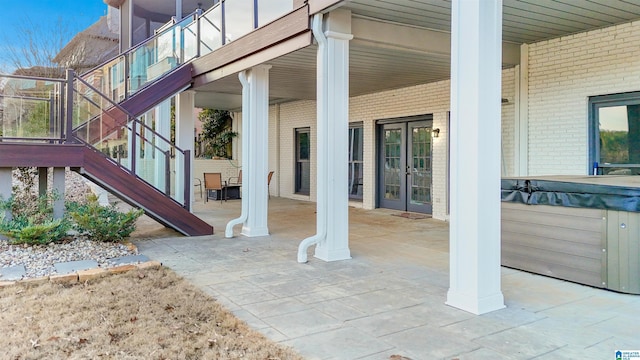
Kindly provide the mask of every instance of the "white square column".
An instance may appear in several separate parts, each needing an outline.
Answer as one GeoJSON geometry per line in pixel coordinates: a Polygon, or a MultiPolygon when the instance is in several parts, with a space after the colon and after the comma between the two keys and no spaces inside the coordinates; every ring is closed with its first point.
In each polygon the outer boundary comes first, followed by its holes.
{"type": "Polygon", "coordinates": [[[351,12],[344,10],[330,12],[326,19],[324,35],[326,39],[326,45],[318,47],[318,89],[317,106],[323,110],[318,112],[318,135],[317,146],[318,152],[323,151],[326,157],[326,171],[323,175],[319,173],[324,170],[318,169],[318,185],[321,177],[325,185],[323,200],[318,195],[318,201],[325,201],[327,205],[322,208],[326,213],[326,238],[318,243],[315,250],[315,257],[325,261],[333,261],[350,259],[349,238],[348,187],[349,105],[349,41],[354,37],[351,33],[351,12]],[[326,135],[320,136],[320,128],[326,135]]]}
{"type": "MultiPolygon", "coordinates": [[[[12,197],[12,182],[13,184],[12,171],[13,169],[9,167],[2,167],[0,170],[0,200],[6,201],[12,197]]],[[[11,210],[5,210],[4,214],[0,214],[0,218],[1,220],[3,215],[5,220],[9,220],[13,219],[11,210]]]]}
{"type": "Polygon", "coordinates": [[[187,204],[187,209],[191,212],[194,193],[192,184],[193,180],[194,149],[195,127],[194,102],[195,97],[193,91],[185,91],[176,95],[175,104],[176,124],[175,145],[182,150],[190,150],[189,159],[191,166],[189,173],[185,178],[185,161],[179,153],[176,154],[175,163],[176,174],[175,177],[175,193],[174,197],[179,203],[184,203],[184,198],[185,188],[190,194],[191,202],[187,204]]]}
{"type": "Polygon", "coordinates": [[[501,76],[502,0],[454,0],[452,4],[451,69],[451,179],[450,264],[450,284],[446,304],[476,314],[482,314],[505,307],[501,287],[500,219],[501,129],[501,76]]]}
{"type": "Polygon", "coordinates": [[[303,263],[307,261],[307,249],[316,243],[315,257],[325,261],[334,261],[350,259],[349,238],[348,189],[348,129],[349,107],[349,41],[354,37],[351,33],[351,12],[347,10],[334,10],[324,19],[322,14],[314,15],[312,26],[313,33],[318,43],[317,62],[317,140],[316,223],[316,234],[303,240],[298,246],[298,262],[303,263]]]}
{"type": "Polygon", "coordinates": [[[60,219],[64,217],[65,207],[65,167],[54,167],[53,170],[53,176],[52,185],[53,193],[56,197],[53,202],[53,219],[60,219]]]}
{"type": "MultiPolygon", "coordinates": [[[[170,169],[167,169],[167,161],[165,153],[169,150],[169,143],[163,140],[159,140],[155,142],[157,147],[151,150],[156,153],[155,155],[155,177],[154,181],[156,186],[159,190],[164,192],[167,185],[167,179],[166,172],[170,169]]],[[[161,103],[154,109],[155,113],[155,131],[167,140],[171,140],[171,99],[168,99],[161,103]]]]}
{"type": "Polygon", "coordinates": [[[269,65],[258,65],[247,71],[248,92],[243,91],[243,119],[243,124],[248,124],[247,132],[249,137],[243,137],[242,142],[248,141],[248,154],[243,154],[243,188],[246,187],[249,197],[245,203],[247,208],[242,210],[247,216],[243,225],[242,234],[249,237],[256,237],[269,235],[267,220],[268,216],[268,195],[267,178],[269,170],[268,154],[269,112],[269,65]],[[248,100],[248,107],[244,106],[248,100]]]}

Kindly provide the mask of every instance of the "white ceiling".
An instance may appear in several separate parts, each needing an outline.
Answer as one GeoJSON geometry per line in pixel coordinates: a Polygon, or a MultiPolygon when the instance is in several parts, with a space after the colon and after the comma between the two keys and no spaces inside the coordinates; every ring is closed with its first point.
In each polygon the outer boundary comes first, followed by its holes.
{"type": "MultiPolygon", "coordinates": [[[[503,0],[503,40],[519,43],[529,43],[595,28],[603,27],[640,18],[640,1],[636,0],[503,0]]],[[[351,0],[346,2],[345,7],[351,9],[353,13],[389,21],[445,31],[450,31],[451,0],[351,0]]]]}
{"type": "MultiPolygon", "coordinates": [[[[640,19],[640,0],[503,0],[503,40],[514,44],[531,43],[570,34],[640,19]]],[[[354,96],[402,87],[448,79],[450,70],[449,57],[445,54],[396,46],[381,46],[364,41],[358,41],[356,36],[350,47],[350,95],[354,96]]],[[[429,29],[448,33],[450,29],[451,4],[450,0],[353,0],[341,2],[343,7],[351,10],[354,18],[386,24],[390,23],[423,30],[429,29]]],[[[315,99],[315,81],[316,47],[312,46],[270,61],[270,93],[272,103],[301,99],[315,99]]],[[[225,78],[196,89],[196,105],[202,107],[239,108],[241,88],[236,73],[225,78]]]]}

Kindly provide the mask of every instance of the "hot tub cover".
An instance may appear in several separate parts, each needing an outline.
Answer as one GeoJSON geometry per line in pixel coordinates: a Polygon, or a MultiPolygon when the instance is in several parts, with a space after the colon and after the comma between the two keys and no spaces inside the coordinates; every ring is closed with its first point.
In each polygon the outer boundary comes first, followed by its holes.
{"type": "Polygon", "coordinates": [[[545,205],[602,209],[635,212],[640,212],[640,176],[593,176],[575,177],[560,176],[556,177],[516,178],[503,178],[501,182],[501,201],[524,203],[530,205],[545,205]]]}

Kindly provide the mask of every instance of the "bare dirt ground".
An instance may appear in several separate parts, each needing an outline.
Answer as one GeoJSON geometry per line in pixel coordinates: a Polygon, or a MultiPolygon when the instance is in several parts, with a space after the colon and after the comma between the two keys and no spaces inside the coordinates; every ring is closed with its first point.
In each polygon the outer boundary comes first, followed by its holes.
{"type": "Polygon", "coordinates": [[[243,359],[303,359],[292,351],[270,341],[233,316],[212,299],[166,268],[137,270],[123,274],[110,276],[87,283],[68,285],[49,283],[38,285],[18,285],[0,288],[0,329],[3,329],[0,344],[3,359],[243,359]]]}

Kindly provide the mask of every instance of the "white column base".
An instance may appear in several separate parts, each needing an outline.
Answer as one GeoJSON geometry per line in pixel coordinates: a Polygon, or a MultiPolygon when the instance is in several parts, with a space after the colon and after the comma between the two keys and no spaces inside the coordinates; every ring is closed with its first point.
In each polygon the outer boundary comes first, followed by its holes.
{"type": "Polygon", "coordinates": [[[486,297],[477,298],[476,295],[457,291],[450,289],[447,294],[447,299],[446,304],[453,307],[478,315],[479,315],[505,308],[503,294],[499,292],[486,297]]]}
{"type": "Polygon", "coordinates": [[[344,249],[329,249],[323,248],[320,246],[316,246],[314,257],[327,262],[334,261],[347,260],[352,258],[350,254],[350,250],[348,248],[344,249]]]}
{"type": "Polygon", "coordinates": [[[243,226],[241,234],[248,237],[257,237],[268,236],[269,232],[268,227],[253,227],[243,226]]]}

